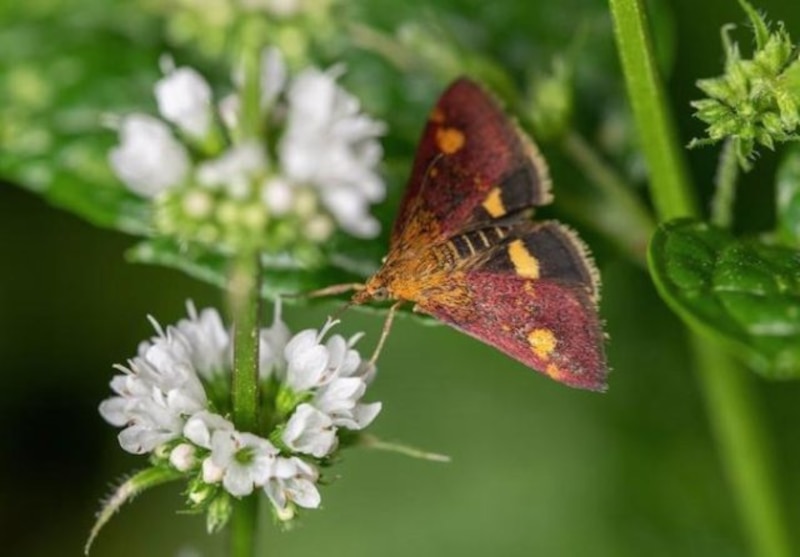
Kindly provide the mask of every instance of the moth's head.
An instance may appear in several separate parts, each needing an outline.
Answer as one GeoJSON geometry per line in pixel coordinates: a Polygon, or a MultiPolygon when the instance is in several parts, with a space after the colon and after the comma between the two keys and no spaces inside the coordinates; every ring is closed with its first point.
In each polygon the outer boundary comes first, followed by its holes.
{"type": "Polygon", "coordinates": [[[356,304],[362,304],[371,301],[383,301],[390,298],[391,294],[380,272],[372,276],[366,283],[363,288],[357,291],[353,296],[352,301],[356,304]]]}

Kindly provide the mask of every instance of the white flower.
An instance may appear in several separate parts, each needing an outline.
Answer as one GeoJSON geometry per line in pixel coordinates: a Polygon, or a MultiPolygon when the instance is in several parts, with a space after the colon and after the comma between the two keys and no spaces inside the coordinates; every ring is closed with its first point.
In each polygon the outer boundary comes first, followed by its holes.
{"type": "Polygon", "coordinates": [[[188,319],[181,319],[169,332],[175,335],[187,345],[188,356],[196,371],[205,378],[209,378],[230,368],[232,360],[230,337],[217,310],[212,308],[207,308],[198,313],[192,302],[187,302],[188,319]]]}
{"type": "MultiPolygon", "coordinates": [[[[197,370],[209,374],[229,360],[229,349],[226,342],[227,334],[222,327],[218,314],[212,310],[203,311],[199,317],[193,307],[189,305],[190,318],[164,330],[155,320],[151,320],[157,332],[157,336],[140,344],[137,356],[130,360],[127,366],[115,366],[123,373],[112,378],[111,388],[118,395],[101,402],[100,414],[113,425],[124,428],[119,435],[120,444],[126,451],[138,454],[150,452],[167,442],[186,434],[184,430],[188,419],[207,409],[207,396],[197,370]]],[[[208,447],[195,439],[190,439],[197,445],[208,447]]]]}
{"type": "Polygon", "coordinates": [[[124,373],[113,377],[110,388],[119,395],[102,402],[99,409],[102,416],[113,425],[124,428],[119,435],[119,441],[124,450],[136,454],[151,452],[159,446],[180,436],[187,417],[203,409],[206,404],[206,395],[190,364],[167,338],[159,338],[143,348],[143,356],[130,360],[127,367],[116,367],[124,373]]]}
{"type": "Polygon", "coordinates": [[[369,425],[375,418],[382,408],[381,403],[362,404],[358,402],[366,390],[366,384],[362,379],[355,377],[336,378],[319,389],[311,403],[330,417],[335,425],[353,430],[359,430],[369,425]]]}
{"type": "Polygon", "coordinates": [[[325,336],[337,322],[330,319],[319,330],[309,329],[292,336],[281,315],[281,302],[277,300],[272,326],[260,331],[260,378],[276,382],[275,398],[270,404],[278,407],[278,415],[285,415],[281,404],[297,404],[285,422],[277,425],[279,429],[259,435],[238,431],[233,423],[211,409],[201,378],[213,380],[215,401],[229,395],[216,390],[222,383],[216,374],[231,372],[231,334],[213,308],[199,311],[190,303],[186,304],[188,317],[165,329],[150,317],[157,335],[139,345],[138,353],[110,382],[115,395],[100,405],[100,412],[107,421],[120,428],[119,441],[124,449],[133,453],[155,452],[160,458],[167,457],[173,469],[191,478],[189,499],[198,507],[219,493],[216,484],[235,497],[249,496],[256,488],[263,488],[275,507],[277,516],[282,520],[292,519],[298,507],[317,508],[320,504],[320,494],[316,485],[319,475],[316,468],[296,455],[322,460],[337,450],[339,428],[360,429],[369,424],[381,410],[380,403],[365,404],[360,402],[375,367],[362,361],[354,346],[362,334],[355,335],[348,340],[339,335],[325,336]],[[278,432],[287,455],[283,456],[267,438],[278,432]]]}
{"type": "Polygon", "coordinates": [[[360,370],[361,364],[361,359],[359,353],[353,349],[354,344],[360,339],[362,335],[357,335],[346,341],[341,335],[333,335],[328,340],[326,344],[329,354],[329,366],[338,377],[349,377],[355,375],[360,370]]]}
{"type": "Polygon", "coordinates": [[[217,470],[223,470],[222,479],[223,486],[228,492],[237,497],[249,495],[255,487],[265,483],[274,467],[275,461],[278,451],[269,441],[253,434],[219,429],[212,434],[211,441],[211,455],[208,459],[217,470]]]}
{"type": "MultiPolygon", "coordinates": [[[[138,113],[121,120],[119,145],[108,154],[112,168],[129,189],[142,196],[155,199],[153,221],[158,233],[189,241],[218,245],[233,250],[256,247],[278,251],[298,245],[320,245],[331,237],[337,226],[354,236],[369,238],[377,236],[381,225],[370,213],[371,206],[385,199],[385,184],[376,170],[383,153],[378,137],[384,133],[386,125],[362,113],[358,99],[337,84],[342,66],[325,71],[310,67],[291,78],[286,62],[278,49],[272,47],[262,50],[257,76],[259,93],[258,106],[245,107],[242,90],[245,85],[242,67],[233,72],[234,91],[217,102],[208,81],[196,70],[185,66],[176,68],[169,57],[161,58],[164,75],[154,86],[154,93],[162,120],[138,113]],[[247,116],[271,127],[268,134],[241,142],[244,130],[239,129],[246,108],[257,113],[247,116]],[[202,146],[195,164],[186,147],[171,133],[176,126],[180,137],[193,147],[202,146]],[[266,235],[274,218],[287,220],[278,235],[266,235]],[[217,119],[231,132],[223,137],[217,119]]],[[[266,0],[292,12],[295,0],[266,0]]]]}
{"type": "Polygon", "coordinates": [[[286,383],[294,392],[299,393],[320,386],[330,379],[332,370],[329,369],[330,354],[328,348],[320,343],[328,330],[338,322],[329,319],[320,331],[309,329],[302,331],[294,336],[285,346],[284,355],[287,364],[286,383]]]}
{"type": "Polygon", "coordinates": [[[281,316],[282,310],[282,303],[280,298],[276,298],[273,314],[273,323],[271,327],[261,329],[259,339],[259,362],[260,376],[263,380],[268,377],[274,372],[283,370],[286,366],[284,355],[284,350],[291,336],[290,330],[282,320],[281,316]]]}
{"type": "Polygon", "coordinates": [[[322,201],[341,227],[353,235],[373,238],[379,231],[379,222],[369,214],[369,204],[383,200],[385,193],[385,185],[375,169],[382,155],[382,150],[376,138],[386,130],[384,124],[361,114],[358,100],[336,84],[337,70],[323,72],[312,68],[304,71],[294,78],[287,92],[288,108],[286,128],[278,147],[282,170],[289,179],[298,184],[308,184],[317,188],[322,201]]]}
{"type": "Polygon", "coordinates": [[[201,163],[197,169],[197,178],[199,183],[210,188],[224,187],[233,199],[242,199],[250,195],[254,187],[254,178],[266,169],[266,158],[263,146],[253,140],[232,147],[217,158],[201,163]]]}
{"type": "Polygon", "coordinates": [[[203,410],[193,415],[186,423],[183,430],[183,435],[194,444],[207,449],[211,449],[211,438],[214,432],[218,430],[225,431],[234,431],[234,426],[231,422],[216,414],[203,410]]]}
{"type": "Polygon", "coordinates": [[[312,406],[332,419],[333,425],[359,431],[370,424],[381,410],[381,403],[363,404],[359,402],[375,372],[374,366],[368,362],[363,362],[353,347],[362,335],[355,335],[348,341],[339,335],[332,335],[323,346],[322,340],[326,334],[337,322],[329,319],[320,331],[312,329],[301,331],[288,342],[284,351],[287,367],[285,382],[294,393],[313,392],[312,406]]]}
{"type": "Polygon", "coordinates": [[[173,335],[154,338],[144,353],[144,359],[151,365],[143,368],[142,373],[149,377],[155,385],[165,392],[175,393],[173,396],[186,397],[190,402],[186,404],[195,404],[199,407],[191,412],[196,412],[204,407],[206,402],[206,395],[202,384],[191,361],[190,353],[187,346],[173,335]]]}
{"type": "Polygon", "coordinates": [[[321,501],[320,495],[315,484],[318,478],[318,472],[313,467],[297,457],[288,458],[278,457],[275,461],[268,480],[264,485],[264,490],[275,507],[280,511],[285,509],[290,502],[305,508],[318,508],[321,501]]]}
{"type": "Polygon", "coordinates": [[[212,114],[211,109],[212,95],[210,87],[204,78],[195,70],[189,67],[181,67],[170,71],[155,84],[155,95],[161,115],[167,120],[173,123],[185,133],[197,139],[203,139],[210,131],[212,114]]]}
{"type": "Polygon", "coordinates": [[[336,430],[330,417],[305,402],[297,407],[286,425],[281,440],[290,448],[295,451],[321,458],[331,453],[336,447],[337,443],[336,430]]]}
{"type": "Polygon", "coordinates": [[[119,127],[120,145],[112,149],[109,155],[110,164],[117,175],[130,190],[139,195],[152,198],[170,188],[180,185],[187,176],[189,168],[189,156],[184,146],[176,140],[168,126],[161,121],[145,114],[132,114],[123,118],[119,127]]]}

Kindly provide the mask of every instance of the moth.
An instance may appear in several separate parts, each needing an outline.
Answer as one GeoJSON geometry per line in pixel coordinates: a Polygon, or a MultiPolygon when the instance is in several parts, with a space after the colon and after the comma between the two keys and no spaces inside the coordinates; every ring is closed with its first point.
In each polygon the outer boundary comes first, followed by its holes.
{"type": "Polygon", "coordinates": [[[599,391],[606,388],[605,336],[598,313],[599,275],[586,246],[571,229],[555,221],[532,222],[533,208],[551,203],[553,197],[548,167],[536,146],[483,88],[467,78],[458,79],[446,89],[429,115],[419,146],[409,181],[391,235],[388,253],[380,269],[363,285],[347,285],[357,290],[350,303],[362,304],[372,300],[394,300],[377,352],[384,342],[395,310],[406,301],[414,304],[414,311],[425,313],[496,348],[520,362],[569,386],[599,391]]]}

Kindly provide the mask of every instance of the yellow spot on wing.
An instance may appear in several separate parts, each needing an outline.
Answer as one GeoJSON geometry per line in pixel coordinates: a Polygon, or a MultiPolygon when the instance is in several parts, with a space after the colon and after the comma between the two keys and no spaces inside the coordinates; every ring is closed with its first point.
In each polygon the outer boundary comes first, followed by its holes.
{"type": "Polygon", "coordinates": [[[501,191],[499,187],[494,187],[489,193],[482,205],[492,218],[496,218],[505,214],[506,210],[502,201],[501,195],[501,191]]]}
{"type": "Polygon", "coordinates": [[[532,255],[521,240],[518,239],[511,242],[508,247],[508,254],[515,269],[518,275],[527,278],[539,278],[540,272],[538,260],[532,255]]]}
{"type": "Polygon", "coordinates": [[[529,294],[531,296],[535,297],[536,293],[535,288],[531,282],[525,282],[524,287],[525,292],[529,294]]]}
{"type": "Polygon", "coordinates": [[[450,127],[442,127],[437,129],[435,137],[437,147],[446,155],[450,155],[455,153],[463,147],[465,142],[465,136],[460,130],[450,127]]]}
{"type": "Polygon", "coordinates": [[[551,330],[544,328],[536,328],[528,336],[529,343],[535,355],[541,359],[547,360],[555,349],[557,342],[555,336],[551,330]]]}
{"type": "Polygon", "coordinates": [[[548,376],[557,381],[559,381],[563,378],[564,374],[555,364],[549,364],[546,369],[545,372],[548,376]]]}

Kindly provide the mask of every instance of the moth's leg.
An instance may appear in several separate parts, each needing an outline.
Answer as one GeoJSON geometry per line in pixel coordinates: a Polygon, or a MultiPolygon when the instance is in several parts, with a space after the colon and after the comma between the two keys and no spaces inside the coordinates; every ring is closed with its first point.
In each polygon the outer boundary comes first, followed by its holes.
{"type": "Polygon", "coordinates": [[[404,303],[403,299],[393,304],[390,308],[383,327],[381,335],[369,363],[374,366],[378,358],[390,331],[396,311],[404,303]]]}
{"type": "Polygon", "coordinates": [[[308,292],[304,292],[292,294],[284,294],[283,297],[308,298],[312,298],[330,296],[336,295],[352,291],[364,290],[364,285],[360,283],[345,283],[343,284],[333,285],[320,289],[308,292]]]}

